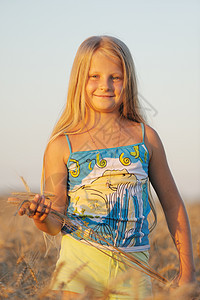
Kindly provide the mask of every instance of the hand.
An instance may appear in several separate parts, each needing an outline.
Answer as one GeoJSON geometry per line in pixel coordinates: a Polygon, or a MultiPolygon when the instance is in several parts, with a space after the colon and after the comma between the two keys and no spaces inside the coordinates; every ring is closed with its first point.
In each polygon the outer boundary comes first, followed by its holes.
{"type": "Polygon", "coordinates": [[[24,203],[20,209],[19,208],[18,214],[21,216],[25,214],[26,214],[31,218],[32,218],[36,221],[42,222],[46,219],[50,212],[51,208],[51,202],[47,201],[44,196],[37,194],[34,198],[34,200],[30,201],[24,203]]]}

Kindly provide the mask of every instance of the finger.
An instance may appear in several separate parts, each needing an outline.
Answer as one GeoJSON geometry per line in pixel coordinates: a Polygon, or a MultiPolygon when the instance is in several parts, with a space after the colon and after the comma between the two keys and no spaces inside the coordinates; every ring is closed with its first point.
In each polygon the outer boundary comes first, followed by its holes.
{"type": "Polygon", "coordinates": [[[41,196],[41,200],[37,208],[36,213],[40,213],[40,215],[43,215],[44,213],[47,214],[49,213],[49,203],[45,198],[44,196],[41,196]]]}
{"type": "Polygon", "coordinates": [[[21,216],[25,214],[26,212],[26,208],[25,207],[21,207],[18,211],[18,214],[21,216]]]}
{"type": "Polygon", "coordinates": [[[40,201],[39,203],[38,201],[38,205],[36,211],[37,212],[42,213],[40,214],[44,213],[46,207],[45,204],[45,200],[44,196],[41,196],[40,201]]]}
{"type": "Polygon", "coordinates": [[[51,203],[47,203],[47,205],[44,205],[43,209],[39,218],[40,221],[44,221],[47,217],[49,214],[51,210],[51,203]]]}
{"type": "Polygon", "coordinates": [[[38,199],[38,197],[36,198],[37,204],[37,206],[35,202],[34,202],[32,207],[31,207],[30,216],[31,217],[35,220],[39,220],[41,221],[45,219],[49,213],[51,208],[51,203],[50,203],[46,200],[44,196],[40,196],[38,199]],[[34,210],[32,210],[32,208],[33,207],[34,210]],[[42,220],[41,218],[42,216],[42,220]]]}
{"type": "Polygon", "coordinates": [[[34,198],[34,200],[32,200],[30,205],[29,207],[29,211],[28,215],[31,217],[34,216],[40,203],[42,199],[42,195],[41,197],[38,193],[34,198]]]}

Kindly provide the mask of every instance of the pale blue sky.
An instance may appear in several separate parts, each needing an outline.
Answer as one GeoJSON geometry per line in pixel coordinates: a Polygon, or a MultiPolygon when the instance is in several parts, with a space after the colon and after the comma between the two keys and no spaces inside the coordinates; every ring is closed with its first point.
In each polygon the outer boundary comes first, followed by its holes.
{"type": "Polygon", "coordinates": [[[200,90],[199,84],[200,74],[200,2],[196,0],[187,1],[181,0],[166,1],[156,0],[137,1],[131,0],[103,0],[99,1],[85,0],[0,0],[0,99],[1,103],[0,118],[1,149],[0,164],[0,191],[10,192],[23,187],[18,176],[22,175],[28,182],[32,189],[39,190],[43,153],[50,133],[65,103],[70,70],[77,49],[81,42],[89,36],[103,34],[113,35],[123,40],[127,45],[132,53],[135,62],[138,79],[139,92],[149,103],[143,102],[148,110],[151,104],[158,113],[154,116],[154,110],[148,111],[150,125],[157,130],[164,144],[171,169],[182,196],[186,199],[200,197],[200,106],[199,102],[200,90]]]}

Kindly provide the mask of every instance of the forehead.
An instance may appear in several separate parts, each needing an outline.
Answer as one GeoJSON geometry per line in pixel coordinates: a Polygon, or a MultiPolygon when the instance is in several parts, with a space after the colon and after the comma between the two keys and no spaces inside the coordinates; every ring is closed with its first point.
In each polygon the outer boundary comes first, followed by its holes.
{"type": "Polygon", "coordinates": [[[122,64],[120,58],[111,53],[107,53],[101,50],[96,50],[98,51],[95,51],[91,59],[90,65],[90,69],[97,68],[102,68],[100,69],[107,67],[105,68],[111,67],[109,68],[114,68],[119,69],[122,73],[123,71],[122,64]]]}

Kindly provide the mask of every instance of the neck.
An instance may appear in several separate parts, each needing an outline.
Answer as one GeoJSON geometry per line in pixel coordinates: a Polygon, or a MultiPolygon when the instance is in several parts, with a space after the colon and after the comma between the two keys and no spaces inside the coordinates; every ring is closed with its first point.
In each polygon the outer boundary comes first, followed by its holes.
{"type": "Polygon", "coordinates": [[[101,113],[93,111],[90,110],[85,121],[85,132],[86,130],[95,149],[114,147],[119,147],[120,141],[121,136],[122,118],[118,112],[118,114],[110,113],[101,113]]]}
{"type": "Polygon", "coordinates": [[[121,120],[122,119],[119,113],[120,112],[114,113],[101,113],[91,110],[89,110],[86,115],[86,119],[85,124],[88,128],[88,129],[104,127],[105,126],[112,127],[117,125],[117,123],[119,127],[119,123],[121,120]]]}

